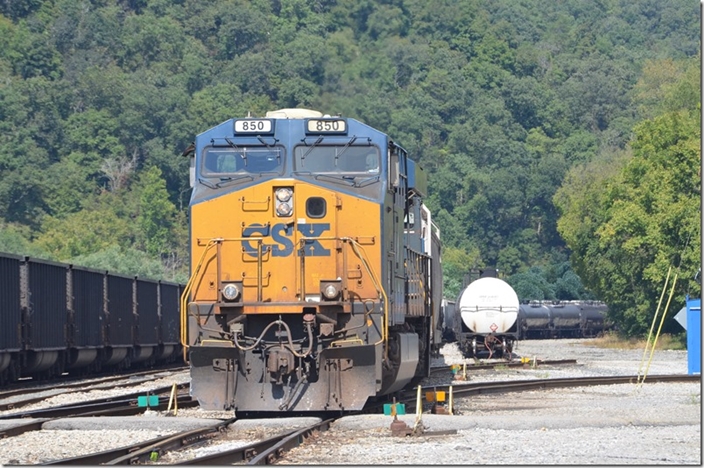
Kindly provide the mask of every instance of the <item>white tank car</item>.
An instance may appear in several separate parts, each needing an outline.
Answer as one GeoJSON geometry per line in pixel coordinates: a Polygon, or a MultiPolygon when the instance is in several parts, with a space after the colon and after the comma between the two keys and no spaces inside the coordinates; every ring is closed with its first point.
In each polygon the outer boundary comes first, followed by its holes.
{"type": "Polygon", "coordinates": [[[517,295],[513,288],[506,282],[495,277],[482,277],[472,282],[463,290],[458,299],[457,306],[462,322],[461,330],[457,334],[461,349],[467,357],[478,356],[484,353],[488,353],[488,357],[502,357],[512,359],[513,345],[518,336],[517,321],[520,303],[517,295]]]}
{"type": "Polygon", "coordinates": [[[500,279],[491,277],[485,277],[477,280],[468,285],[459,298],[459,307],[462,320],[469,330],[478,334],[500,334],[507,333],[516,322],[519,308],[519,299],[513,288],[507,283],[500,279]]]}

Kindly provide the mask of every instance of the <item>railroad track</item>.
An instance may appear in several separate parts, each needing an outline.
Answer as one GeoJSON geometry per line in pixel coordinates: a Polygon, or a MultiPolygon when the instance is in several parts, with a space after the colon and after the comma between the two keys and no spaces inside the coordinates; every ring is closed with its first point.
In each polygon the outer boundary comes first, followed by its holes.
{"type": "Polygon", "coordinates": [[[488,363],[482,363],[480,364],[474,363],[463,366],[456,365],[452,366],[438,366],[430,369],[430,374],[433,375],[448,372],[452,372],[453,369],[460,369],[468,371],[477,370],[484,370],[510,368],[526,368],[550,365],[570,365],[578,363],[573,359],[566,359],[562,360],[529,360],[524,362],[522,361],[503,361],[488,363]]]}
{"type": "Polygon", "coordinates": [[[224,431],[229,425],[235,422],[237,418],[232,418],[206,427],[164,436],[137,443],[124,447],[92,454],[47,462],[41,465],[93,465],[104,464],[108,465],[133,464],[150,460],[161,455],[168,450],[177,450],[209,439],[224,431]]]}
{"type": "Polygon", "coordinates": [[[150,377],[154,377],[165,372],[171,371],[176,372],[187,370],[189,368],[182,366],[178,366],[180,367],[156,369],[115,376],[104,377],[88,381],[83,380],[76,382],[61,384],[52,387],[42,386],[38,387],[34,385],[30,386],[24,386],[0,392],[0,411],[12,410],[18,408],[62,394],[69,393],[72,391],[83,391],[98,390],[111,387],[106,387],[106,384],[123,381],[119,387],[126,387],[140,385],[148,382],[150,377]],[[34,396],[39,392],[50,391],[57,390],[57,392],[50,395],[38,396],[34,396]],[[8,399],[24,395],[33,395],[19,400],[7,401],[8,399]],[[141,380],[131,380],[140,377],[145,377],[141,380]]]}
{"type": "MultiPolygon", "coordinates": [[[[138,406],[138,397],[143,396],[145,391],[131,394],[94,400],[85,402],[10,414],[0,416],[0,420],[12,420],[30,418],[30,422],[0,429],[0,438],[16,436],[31,431],[41,430],[44,423],[53,419],[76,417],[103,416],[129,416],[143,413],[146,408],[138,406]]],[[[172,387],[162,387],[151,390],[151,394],[158,397],[158,405],[150,406],[151,410],[164,411],[168,408],[172,387]]],[[[185,393],[186,385],[182,384],[176,388],[180,391],[176,396],[176,406],[180,408],[196,407],[198,403],[185,393]]]]}
{"type": "MultiPolygon", "coordinates": [[[[157,460],[168,451],[181,449],[215,439],[227,430],[228,426],[236,422],[237,418],[231,418],[207,427],[182,432],[157,438],[112,450],[43,463],[41,465],[133,465],[157,460]]],[[[224,465],[245,462],[250,465],[272,464],[284,455],[286,451],[301,444],[313,434],[327,430],[335,419],[333,418],[311,424],[301,428],[287,430],[277,435],[259,440],[237,448],[223,450],[216,453],[170,464],[173,465],[224,465]]]]}
{"type": "Polygon", "coordinates": [[[332,418],[308,426],[301,429],[295,429],[251,444],[247,446],[193,459],[178,463],[173,465],[217,465],[230,464],[246,460],[248,465],[256,465],[271,464],[283,457],[286,451],[300,445],[315,433],[326,431],[337,418],[332,418]]]}
{"type": "MultiPolygon", "coordinates": [[[[588,386],[623,384],[633,384],[638,382],[638,376],[628,375],[624,376],[609,376],[562,378],[521,380],[499,381],[450,385],[434,385],[421,388],[421,395],[427,392],[440,391],[449,393],[451,386],[453,398],[460,398],[483,394],[518,392],[542,389],[565,388],[588,386]]],[[[675,382],[701,382],[701,375],[677,374],[667,375],[648,375],[642,383],[675,382]]],[[[409,409],[416,410],[417,390],[404,391],[398,402],[404,402],[409,409]]]]}
{"type": "MultiPolygon", "coordinates": [[[[84,465],[107,464],[115,465],[136,464],[157,460],[170,451],[177,451],[196,444],[217,440],[237,418],[232,418],[202,429],[192,430],[166,436],[114,450],[61,460],[52,461],[44,464],[84,465]]],[[[262,439],[234,449],[226,449],[209,455],[172,463],[174,465],[218,465],[238,463],[245,463],[250,465],[263,464],[271,464],[285,457],[286,452],[310,439],[312,435],[328,430],[335,419],[329,419],[305,426],[304,428],[286,430],[278,435],[262,439]]],[[[462,398],[479,394],[500,393],[571,387],[636,383],[638,376],[608,376],[606,377],[588,377],[472,383],[453,386],[453,398],[462,398]]],[[[701,382],[701,376],[676,374],[648,376],[643,383],[670,382],[701,382]]],[[[402,400],[410,411],[415,411],[416,390],[407,392],[402,400]]],[[[442,390],[449,391],[449,387],[434,386],[422,388],[422,392],[433,390],[442,390]]]]}
{"type": "Polygon", "coordinates": [[[57,388],[72,388],[83,385],[86,385],[88,380],[92,383],[108,382],[123,379],[127,379],[132,377],[156,374],[162,372],[187,370],[190,368],[180,363],[170,363],[153,367],[147,370],[131,371],[107,371],[84,375],[66,375],[50,379],[39,381],[27,378],[11,383],[0,385],[0,400],[14,395],[26,393],[28,391],[36,391],[57,388]]]}

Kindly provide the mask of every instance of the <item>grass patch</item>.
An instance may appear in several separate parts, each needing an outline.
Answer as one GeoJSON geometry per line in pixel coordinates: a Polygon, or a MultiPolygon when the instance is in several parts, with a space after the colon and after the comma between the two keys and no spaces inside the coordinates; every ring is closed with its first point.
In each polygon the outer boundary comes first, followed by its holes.
{"type": "MultiPolygon", "coordinates": [[[[619,349],[645,349],[646,345],[646,338],[636,338],[632,337],[628,338],[621,337],[615,333],[606,333],[605,335],[588,341],[587,343],[600,348],[619,349]]],[[[658,337],[655,350],[686,350],[686,335],[682,334],[677,335],[663,334],[658,337]]]]}

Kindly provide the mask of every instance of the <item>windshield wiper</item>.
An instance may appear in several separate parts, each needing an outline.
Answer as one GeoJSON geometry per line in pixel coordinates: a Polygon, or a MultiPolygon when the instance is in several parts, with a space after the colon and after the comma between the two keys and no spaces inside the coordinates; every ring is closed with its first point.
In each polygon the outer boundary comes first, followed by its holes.
{"type": "Polygon", "coordinates": [[[350,140],[343,148],[335,157],[335,167],[337,167],[337,162],[340,156],[356,141],[357,137],[353,136],[350,140]]]}
{"type": "Polygon", "coordinates": [[[379,174],[375,176],[372,176],[364,179],[360,181],[356,181],[354,182],[354,186],[360,188],[371,184],[372,183],[377,182],[380,178],[379,174]]]}
{"type": "Polygon", "coordinates": [[[214,189],[218,188],[217,187],[211,183],[201,178],[197,178],[198,182],[204,185],[209,188],[214,189]]]}
{"type": "Polygon", "coordinates": [[[239,176],[233,177],[220,177],[220,182],[216,183],[214,188],[220,188],[226,186],[229,182],[233,182],[248,178],[251,180],[255,180],[253,176],[249,174],[244,174],[239,176]]]}
{"type": "Polygon", "coordinates": [[[275,138],[274,139],[274,143],[272,144],[268,144],[261,136],[257,136],[257,139],[264,145],[268,148],[270,149],[274,147],[279,140],[275,138]]]}
{"type": "MultiPolygon", "coordinates": [[[[307,156],[319,143],[323,141],[323,136],[319,137],[301,157],[301,162],[303,165],[303,161],[307,156]]],[[[303,141],[305,144],[305,139],[303,141]]]]}
{"type": "Polygon", "coordinates": [[[237,145],[227,137],[224,138],[224,139],[228,144],[231,147],[239,150],[240,149],[238,145],[237,145]]]}
{"type": "Polygon", "coordinates": [[[353,186],[356,184],[353,180],[350,180],[350,176],[336,176],[328,174],[316,174],[313,178],[317,180],[320,178],[326,178],[332,181],[337,182],[343,182],[348,185],[353,186]]]}

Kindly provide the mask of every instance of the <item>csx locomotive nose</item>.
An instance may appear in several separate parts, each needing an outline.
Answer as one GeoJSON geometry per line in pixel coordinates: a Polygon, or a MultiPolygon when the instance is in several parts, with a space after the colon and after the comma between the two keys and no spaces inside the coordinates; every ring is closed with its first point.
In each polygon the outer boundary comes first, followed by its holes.
{"type": "Polygon", "coordinates": [[[359,411],[368,399],[395,392],[419,378],[429,369],[431,353],[440,345],[440,334],[435,332],[442,294],[439,258],[439,232],[422,200],[428,193],[425,172],[386,134],[356,120],[303,109],[284,109],[262,117],[233,118],[197,135],[193,157],[193,193],[190,204],[192,276],[182,295],[182,340],[188,348],[191,367],[191,393],[203,409],[230,409],[249,414],[273,411],[359,411]]]}

